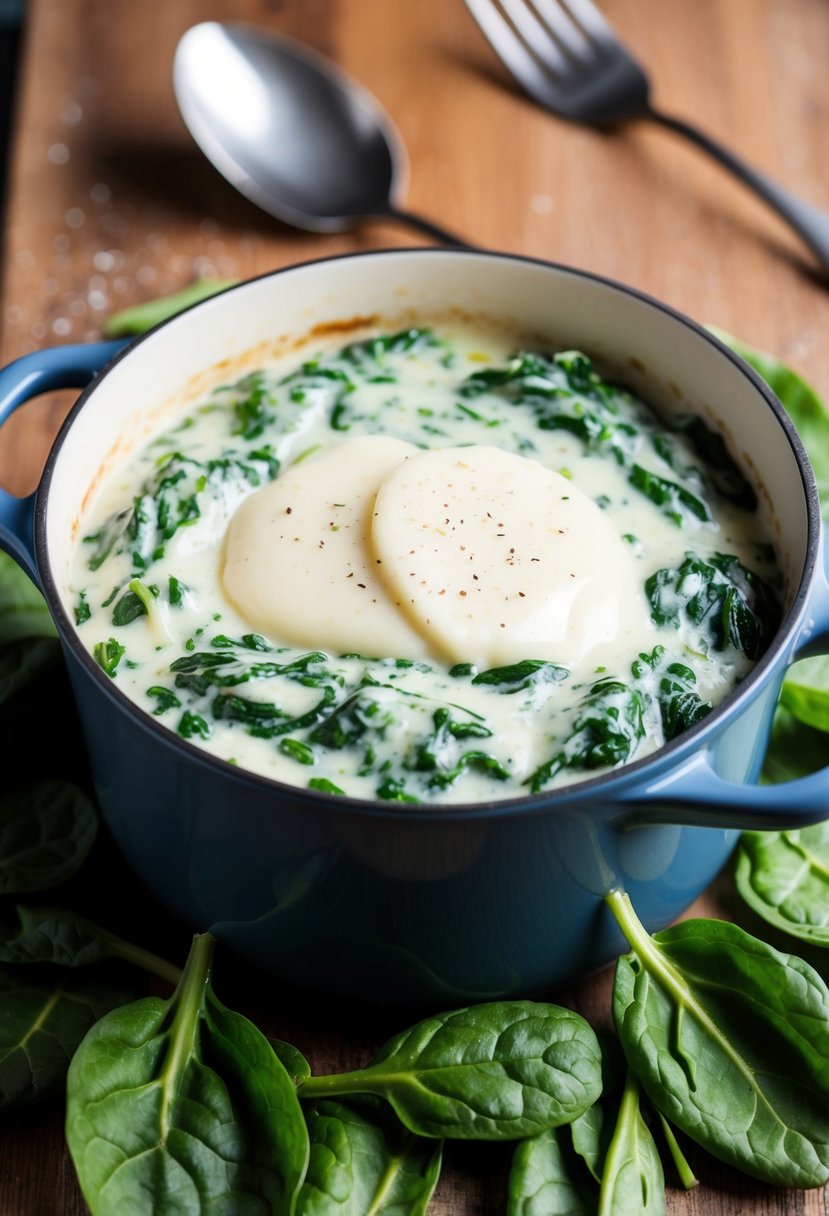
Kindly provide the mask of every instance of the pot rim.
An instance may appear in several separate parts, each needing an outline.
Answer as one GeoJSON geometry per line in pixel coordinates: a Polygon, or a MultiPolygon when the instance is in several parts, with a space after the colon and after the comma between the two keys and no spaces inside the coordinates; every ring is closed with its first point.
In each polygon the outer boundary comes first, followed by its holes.
{"type": "Polygon", "coordinates": [[[205,765],[219,776],[307,807],[329,813],[398,820],[469,820],[539,814],[601,796],[629,794],[631,788],[677,770],[721,731],[727,720],[754,697],[774,675],[807,608],[818,557],[822,525],[818,492],[813,469],[800,436],[781,402],[758,373],[710,331],[679,310],[642,290],[607,276],[543,258],[497,250],[416,246],[353,251],[302,260],[243,280],[185,308],[124,345],[84,389],[66,415],[48,455],[35,496],[34,519],[35,554],[42,588],[64,645],[102,692],[140,728],[188,760],[205,765]],[[803,566],[790,608],[781,621],[776,637],[739,686],[731,691],[706,717],[651,754],[607,772],[544,791],[482,801],[408,805],[311,790],[238,767],[185,739],[150,716],[105,675],[81,641],[63,605],[51,568],[46,540],[49,491],[66,437],[82,409],[111,370],[167,325],[181,324],[187,315],[212,306],[220,297],[246,290],[251,284],[283,277],[326,263],[396,257],[485,258],[529,265],[591,282],[640,302],[670,318],[719,352],[747,379],[774,416],[793,453],[799,472],[806,506],[807,532],[803,566]]]}

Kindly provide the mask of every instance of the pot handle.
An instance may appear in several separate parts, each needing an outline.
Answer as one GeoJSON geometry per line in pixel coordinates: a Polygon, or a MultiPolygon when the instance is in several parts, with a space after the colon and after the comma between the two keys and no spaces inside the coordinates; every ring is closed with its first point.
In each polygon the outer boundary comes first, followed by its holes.
{"type": "MultiPolygon", "coordinates": [[[[36,396],[49,391],[86,386],[126,344],[124,339],[106,342],[69,345],[47,349],[19,357],[0,371],[0,426],[20,406],[36,396]]],[[[0,548],[12,555],[39,587],[34,544],[34,507],[37,491],[19,499],[0,488],[0,548]]]]}
{"type": "MultiPolygon", "coordinates": [[[[829,819],[829,764],[813,774],[786,782],[766,785],[731,782],[718,775],[712,767],[710,752],[704,750],[689,758],[685,764],[661,781],[656,781],[643,792],[631,793],[631,808],[623,810],[619,826],[661,823],[743,830],[782,830],[803,827],[829,819]]],[[[793,649],[791,661],[829,651],[829,547],[824,536],[821,541],[822,560],[818,562],[807,611],[793,649]]],[[[829,756],[829,737],[827,733],[827,760],[829,756]]]]}

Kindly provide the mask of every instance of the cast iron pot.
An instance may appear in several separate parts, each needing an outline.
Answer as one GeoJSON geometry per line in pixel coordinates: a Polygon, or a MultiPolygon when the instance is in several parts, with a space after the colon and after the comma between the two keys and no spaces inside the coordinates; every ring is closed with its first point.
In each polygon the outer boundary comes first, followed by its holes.
{"type": "Polygon", "coordinates": [[[803,826],[829,816],[829,769],[780,787],[756,785],[781,681],[792,660],[820,649],[829,637],[829,588],[815,480],[797,434],[780,404],[757,375],[704,328],[629,287],[565,267],[504,254],[414,248],[349,255],[302,264],[243,283],[188,309],[135,342],[64,346],[25,356],[0,373],[0,423],[27,399],[51,389],[86,386],[58,433],[36,493],[24,499],[0,495],[0,544],[30,573],[46,598],[61,640],[105,822],[132,868],[173,914],[290,983],[386,1004],[440,1006],[504,996],[541,994],[610,963],[626,946],[602,900],[609,887],[624,887],[645,926],[654,932],[682,914],[725,865],[741,830],[803,826]],[[130,703],[79,642],[65,588],[69,556],[88,489],[124,443],[173,395],[208,383],[219,363],[225,377],[248,350],[361,316],[397,325],[454,309],[498,319],[544,337],[556,348],[581,348],[666,408],[692,409],[720,428],[770,510],[787,582],[784,619],[770,648],[747,679],[706,719],[649,758],[562,790],[484,804],[431,808],[372,803],[295,788],[240,770],[187,742],[130,703]]]}

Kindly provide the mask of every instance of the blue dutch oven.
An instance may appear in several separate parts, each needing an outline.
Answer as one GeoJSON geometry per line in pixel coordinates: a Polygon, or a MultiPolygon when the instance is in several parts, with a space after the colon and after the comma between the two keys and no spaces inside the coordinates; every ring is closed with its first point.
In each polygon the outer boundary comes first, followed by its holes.
{"type": "Polygon", "coordinates": [[[611,962],[626,945],[602,901],[609,887],[623,887],[650,932],[681,915],[726,864],[741,830],[803,826],[829,816],[829,769],[779,787],[757,784],[775,705],[789,664],[826,646],[829,635],[829,583],[815,480],[801,443],[783,408],[757,375],[708,332],[687,317],[621,284],[546,262],[478,251],[415,249],[348,255],[294,266],[233,287],[183,312],[134,342],[57,347],[21,358],[0,373],[0,423],[30,398],[50,390],[84,387],[52,447],[38,490],[23,500],[0,494],[0,543],[31,576],[45,596],[61,640],[103,816],[128,863],[171,913],[290,983],[383,1003],[427,1006],[546,992],[611,962]],[[704,720],[656,753],[605,775],[551,792],[482,804],[433,807],[380,804],[295,788],[245,771],[208,754],[132,704],[79,642],[66,589],[68,564],[88,494],[175,395],[202,392],[212,379],[322,327],[361,317],[397,325],[456,311],[537,333],[559,348],[579,348],[613,367],[653,400],[674,401],[718,426],[760,493],[774,529],[786,581],[785,616],[773,643],[746,680],[704,720]]]}

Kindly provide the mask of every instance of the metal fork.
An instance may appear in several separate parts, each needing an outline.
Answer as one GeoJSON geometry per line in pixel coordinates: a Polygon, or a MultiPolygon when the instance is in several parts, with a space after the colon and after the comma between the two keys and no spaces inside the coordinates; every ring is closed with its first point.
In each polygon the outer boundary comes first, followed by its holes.
{"type": "Polygon", "coordinates": [[[619,36],[590,0],[464,0],[467,7],[498,57],[524,90],[542,106],[562,118],[603,128],[638,119],[650,120],[687,138],[728,169],[792,226],[825,269],[829,269],[829,215],[792,194],[699,129],[652,107],[649,77],[620,40],[619,36]]]}

